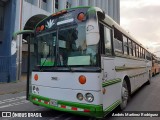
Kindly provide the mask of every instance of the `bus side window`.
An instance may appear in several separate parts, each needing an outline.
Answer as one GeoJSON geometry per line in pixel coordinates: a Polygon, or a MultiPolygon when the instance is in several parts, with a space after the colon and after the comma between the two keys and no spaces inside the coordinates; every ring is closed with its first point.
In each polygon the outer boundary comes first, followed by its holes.
{"type": "Polygon", "coordinates": [[[141,47],[139,45],[139,58],[141,58],[141,47]]]}
{"type": "Polygon", "coordinates": [[[114,49],[115,53],[121,53],[122,55],[123,51],[123,47],[122,38],[122,33],[116,29],[114,29],[114,49]]]}
{"type": "Polygon", "coordinates": [[[133,54],[133,49],[132,42],[129,38],[128,40],[129,51],[129,55],[132,56],[133,54]]]}
{"type": "Polygon", "coordinates": [[[139,57],[139,47],[136,43],[136,57],[139,57]]]}
{"type": "Polygon", "coordinates": [[[133,49],[133,55],[135,58],[136,54],[135,47],[135,43],[133,42],[132,41],[133,49]]]}
{"type": "Polygon", "coordinates": [[[110,55],[111,55],[111,30],[109,28],[105,27],[104,28],[104,33],[105,47],[105,54],[110,55]]]}
{"type": "Polygon", "coordinates": [[[141,52],[142,50],[142,57],[144,60],[144,49],[142,48],[141,52]]]}
{"type": "MultiPolygon", "coordinates": [[[[151,60],[151,56],[149,52],[147,50],[146,53],[146,58],[147,60],[151,60]]],[[[152,59],[153,59],[153,58],[152,57],[152,59]]]]}
{"type": "Polygon", "coordinates": [[[124,54],[128,54],[128,44],[127,37],[123,36],[123,43],[124,47],[123,45],[124,49],[124,54]]]}

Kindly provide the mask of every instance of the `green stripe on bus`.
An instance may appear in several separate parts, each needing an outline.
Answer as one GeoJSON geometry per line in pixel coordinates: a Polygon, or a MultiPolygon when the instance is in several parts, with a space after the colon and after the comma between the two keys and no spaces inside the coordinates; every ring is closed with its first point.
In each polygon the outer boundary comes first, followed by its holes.
{"type": "Polygon", "coordinates": [[[48,101],[48,103],[51,99],[52,101],[52,99],[37,95],[33,94],[30,94],[30,101],[35,104],[46,107],[47,108],[48,108],[60,111],[70,112],[70,113],[82,115],[95,117],[98,118],[102,118],[103,116],[103,107],[104,106],[100,105],[87,104],[81,103],[71,102],[67,101],[57,100],[57,104],[61,105],[65,105],[67,106],[80,108],[84,109],[88,109],[92,112],[86,112],[88,113],[80,111],[75,111],[67,109],[62,108],[55,106],[49,105],[51,104],[46,104],[33,100],[33,98],[36,98],[41,100],[48,101]]]}
{"type": "Polygon", "coordinates": [[[119,104],[120,106],[121,101],[120,103],[120,100],[118,100],[104,110],[104,114],[106,115],[116,108],[119,104]]]}
{"type": "Polygon", "coordinates": [[[145,66],[139,67],[130,67],[120,66],[116,66],[115,69],[117,71],[122,71],[127,70],[138,69],[147,68],[145,66]]]}
{"type": "Polygon", "coordinates": [[[121,80],[120,78],[116,78],[118,79],[108,80],[107,81],[102,83],[102,87],[105,87],[110,85],[115,84],[122,81],[121,80]]]}

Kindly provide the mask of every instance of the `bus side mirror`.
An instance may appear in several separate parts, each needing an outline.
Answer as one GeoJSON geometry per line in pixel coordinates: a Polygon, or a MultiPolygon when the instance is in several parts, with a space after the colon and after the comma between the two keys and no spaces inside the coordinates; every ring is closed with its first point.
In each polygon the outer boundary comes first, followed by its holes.
{"type": "Polygon", "coordinates": [[[98,43],[100,39],[99,28],[98,23],[96,19],[91,19],[87,21],[86,26],[86,42],[87,46],[90,45],[94,45],[98,44],[98,43]]]}
{"type": "Polygon", "coordinates": [[[15,32],[12,37],[12,40],[16,40],[17,39],[17,35],[24,34],[34,34],[34,30],[23,30],[21,31],[15,32]]]}

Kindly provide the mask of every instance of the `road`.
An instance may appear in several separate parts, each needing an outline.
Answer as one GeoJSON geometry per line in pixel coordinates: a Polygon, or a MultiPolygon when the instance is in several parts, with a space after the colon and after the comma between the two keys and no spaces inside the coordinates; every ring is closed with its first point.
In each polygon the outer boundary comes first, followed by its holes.
{"type": "MultiPolygon", "coordinates": [[[[34,105],[28,101],[27,101],[25,96],[25,92],[21,92],[21,93],[12,94],[0,95],[0,111],[39,111],[43,111],[52,116],[53,117],[43,118],[38,118],[38,120],[86,120],[90,120],[90,118],[81,116],[78,116],[67,113],[51,110],[46,108],[34,105]]],[[[158,75],[153,78],[152,77],[151,84],[149,85],[145,85],[132,95],[127,107],[124,111],[160,111],[160,75],[158,75]]],[[[103,120],[107,119],[112,120],[125,120],[123,119],[129,120],[134,120],[136,118],[135,117],[111,117],[113,113],[117,113],[121,112],[116,109],[111,114],[110,112],[110,116],[108,116],[103,120]]],[[[150,120],[150,118],[148,117],[136,117],[137,120],[138,119],[140,120],[143,119],[147,120],[146,119],[150,120]]],[[[4,118],[0,118],[0,120],[17,120],[17,118],[7,118],[9,119],[4,118]]],[[[37,120],[36,118],[29,118],[31,120],[37,120]]],[[[156,117],[153,118],[159,120],[160,118],[156,117]]],[[[27,120],[28,118],[22,118],[27,120]]]]}

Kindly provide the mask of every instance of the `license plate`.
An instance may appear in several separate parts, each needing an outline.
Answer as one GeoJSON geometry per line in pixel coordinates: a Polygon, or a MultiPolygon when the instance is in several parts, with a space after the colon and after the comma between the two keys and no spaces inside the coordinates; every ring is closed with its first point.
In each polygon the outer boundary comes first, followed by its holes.
{"type": "Polygon", "coordinates": [[[50,105],[54,106],[58,106],[57,101],[55,100],[50,100],[50,105]]]}

